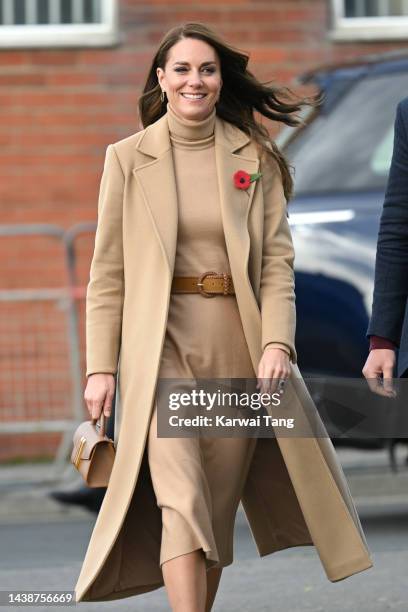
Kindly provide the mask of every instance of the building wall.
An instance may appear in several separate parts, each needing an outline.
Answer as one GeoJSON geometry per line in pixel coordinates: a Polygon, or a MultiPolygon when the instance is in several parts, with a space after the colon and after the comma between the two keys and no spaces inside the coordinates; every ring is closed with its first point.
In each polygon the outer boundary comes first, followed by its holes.
{"type": "MultiPolygon", "coordinates": [[[[120,0],[120,24],[123,41],[114,48],[17,49],[0,51],[0,224],[46,223],[68,228],[75,224],[96,221],[98,190],[106,145],[141,129],[137,114],[137,100],[155,48],[166,31],[181,22],[198,21],[211,26],[229,42],[250,54],[249,69],[262,80],[296,88],[296,75],[319,64],[342,60],[363,54],[407,47],[408,41],[364,43],[332,43],[329,37],[330,3],[324,0],[209,0],[195,5],[184,0],[151,0],[144,2],[120,0]]],[[[69,413],[72,402],[72,387],[67,356],[70,350],[67,340],[68,318],[61,318],[64,306],[56,299],[31,319],[32,303],[8,305],[7,317],[0,317],[3,340],[0,346],[2,396],[9,418],[18,413],[20,419],[39,418],[46,414],[61,418],[69,413]]],[[[67,286],[69,275],[60,238],[39,236],[0,238],[0,251],[3,263],[0,284],[3,289],[37,288],[67,286]]],[[[2,446],[0,459],[15,455],[30,456],[54,451],[58,435],[10,436],[2,446]]],[[[83,287],[87,284],[94,234],[85,231],[78,233],[77,246],[79,269],[77,283],[83,287]]],[[[83,359],[83,294],[78,293],[81,352],[83,359]]],[[[272,133],[278,128],[270,125],[272,133]]]]}
{"type": "Polygon", "coordinates": [[[0,50],[0,156],[1,166],[0,201],[2,222],[55,222],[65,227],[80,220],[95,220],[95,203],[105,148],[110,142],[126,136],[140,129],[137,114],[138,94],[156,46],[167,29],[184,21],[200,21],[212,26],[232,44],[250,53],[250,69],[262,80],[274,79],[277,84],[291,85],[298,74],[316,65],[368,53],[407,47],[408,42],[332,43],[327,35],[330,18],[329,2],[322,0],[209,0],[194,7],[190,2],[175,0],[140,2],[120,0],[120,22],[124,41],[115,48],[93,49],[88,48],[0,50]]]}

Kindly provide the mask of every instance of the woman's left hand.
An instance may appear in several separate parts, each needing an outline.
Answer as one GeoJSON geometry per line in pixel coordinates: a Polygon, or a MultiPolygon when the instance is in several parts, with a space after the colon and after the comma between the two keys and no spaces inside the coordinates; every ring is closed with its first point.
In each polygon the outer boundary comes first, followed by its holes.
{"type": "Polygon", "coordinates": [[[278,390],[279,380],[286,380],[290,374],[290,366],[289,355],[283,349],[275,347],[266,348],[259,363],[258,372],[258,379],[257,388],[262,392],[271,394],[278,390]]]}

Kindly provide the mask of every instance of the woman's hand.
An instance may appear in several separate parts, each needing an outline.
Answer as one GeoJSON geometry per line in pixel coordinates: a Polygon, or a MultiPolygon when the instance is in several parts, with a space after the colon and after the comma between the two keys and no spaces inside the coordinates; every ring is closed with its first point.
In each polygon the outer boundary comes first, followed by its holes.
{"type": "Polygon", "coordinates": [[[115,391],[115,382],[114,375],[109,373],[97,373],[89,375],[84,394],[84,398],[90,415],[92,419],[98,419],[103,411],[106,417],[110,416],[112,407],[112,403],[115,391]]]}
{"type": "Polygon", "coordinates": [[[266,348],[264,351],[258,367],[258,382],[257,387],[260,391],[260,392],[273,394],[278,388],[279,380],[286,380],[290,374],[290,365],[289,356],[287,352],[280,348],[274,347],[266,348]]]}

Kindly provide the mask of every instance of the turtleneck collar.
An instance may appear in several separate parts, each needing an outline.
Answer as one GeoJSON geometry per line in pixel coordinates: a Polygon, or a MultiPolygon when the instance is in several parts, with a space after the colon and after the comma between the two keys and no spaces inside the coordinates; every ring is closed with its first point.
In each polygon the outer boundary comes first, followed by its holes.
{"type": "Polygon", "coordinates": [[[186,145],[188,141],[197,141],[210,142],[214,137],[214,131],[216,112],[215,106],[206,118],[201,120],[189,119],[182,117],[171,107],[169,102],[167,102],[167,115],[170,137],[173,142],[183,141],[186,145]]]}

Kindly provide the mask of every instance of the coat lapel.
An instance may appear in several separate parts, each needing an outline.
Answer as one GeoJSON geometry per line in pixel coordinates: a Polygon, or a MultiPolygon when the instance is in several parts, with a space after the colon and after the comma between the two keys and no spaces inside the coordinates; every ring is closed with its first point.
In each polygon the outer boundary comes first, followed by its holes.
{"type": "MultiPolygon", "coordinates": [[[[136,146],[137,150],[148,157],[146,162],[133,168],[133,174],[138,182],[153,223],[155,234],[160,243],[170,278],[173,276],[177,238],[178,216],[177,194],[170,137],[168,128],[167,115],[165,115],[147,128],[136,146]]],[[[249,212],[254,196],[256,181],[246,191],[234,187],[233,176],[238,169],[254,174],[259,168],[259,160],[255,153],[243,155],[237,153],[242,147],[250,142],[250,138],[237,127],[216,117],[215,128],[215,150],[222,219],[228,254],[231,264],[231,271],[234,279],[239,270],[234,271],[233,266],[243,262],[243,253],[246,253],[245,267],[249,252],[249,237],[247,225],[249,212]]]]}

